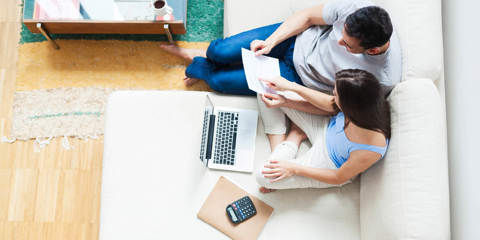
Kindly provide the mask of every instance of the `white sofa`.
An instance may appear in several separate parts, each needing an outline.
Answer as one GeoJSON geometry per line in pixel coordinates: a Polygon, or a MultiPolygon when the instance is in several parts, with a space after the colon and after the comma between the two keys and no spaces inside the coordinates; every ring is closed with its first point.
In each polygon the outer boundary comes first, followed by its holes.
{"type": "MultiPolygon", "coordinates": [[[[360,222],[362,239],[444,239],[450,237],[449,199],[445,101],[445,84],[444,79],[441,4],[441,0],[409,0],[405,1],[387,0],[372,0],[389,12],[401,42],[403,70],[402,83],[397,86],[390,97],[392,108],[392,140],[388,154],[384,160],[362,175],[360,183],[360,222]]],[[[282,21],[288,16],[296,11],[322,3],[327,0],[289,0],[243,1],[225,0],[224,35],[229,36],[253,28],[282,21]],[[244,17],[247,11],[249,18],[244,17]]]]}
{"type": "MultiPolygon", "coordinates": [[[[202,114],[205,92],[148,91],[120,91],[112,94],[107,107],[102,185],[100,239],[184,239],[188,238],[211,239],[221,239],[227,237],[196,218],[196,213],[220,175],[228,176],[246,190],[262,199],[274,207],[274,212],[259,239],[450,239],[447,155],[443,86],[442,37],[441,33],[440,2],[432,0],[404,1],[389,0],[377,2],[390,12],[399,34],[404,52],[404,81],[395,87],[390,96],[392,108],[392,137],[389,150],[386,157],[353,182],[341,188],[284,190],[266,194],[259,193],[257,184],[252,174],[208,170],[202,167],[198,158],[202,114]]],[[[225,0],[225,34],[232,34],[249,28],[280,21],[296,10],[311,5],[312,1],[277,0],[245,1],[225,0]]],[[[214,104],[257,109],[255,98],[213,94],[214,104]]],[[[262,164],[269,154],[268,144],[261,121],[258,125],[255,164],[262,164]]],[[[302,144],[301,151],[305,150],[308,144],[302,144]]]]}

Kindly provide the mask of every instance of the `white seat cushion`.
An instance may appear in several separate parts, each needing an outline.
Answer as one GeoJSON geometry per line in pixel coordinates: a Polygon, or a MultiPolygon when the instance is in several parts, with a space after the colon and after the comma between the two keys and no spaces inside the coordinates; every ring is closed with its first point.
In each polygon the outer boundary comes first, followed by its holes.
{"type": "Polygon", "coordinates": [[[449,210],[448,164],[444,113],[438,92],[430,79],[413,79],[401,83],[396,86],[389,97],[391,108],[392,135],[388,151],[384,159],[379,162],[361,176],[361,229],[362,239],[450,239],[449,210]]]}
{"type": "MultiPolygon", "coordinates": [[[[121,91],[111,94],[107,105],[106,116],[101,203],[100,232],[100,240],[115,239],[226,239],[227,237],[196,218],[196,213],[221,174],[227,176],[246,190],[262,199],[274,207],[274,212],[262,233],[260,239],[340,239],[351,240],[360,238],[359,207],[359,180],[340,188],[321,189],[285,190],[262,195],[258,190],[258,186],[252,174],[210,170],[204,168],[199,159],[199,152],[203,112],[206,92],[150,91],[121,91]]],[[[257,109],[256,98],[244,97],[222,96],[211,93],[214,105],[257,109]]],[[[261,164],[270,154],[269,145],[260,120],[257,135],[255,164],[261,164]]]]}

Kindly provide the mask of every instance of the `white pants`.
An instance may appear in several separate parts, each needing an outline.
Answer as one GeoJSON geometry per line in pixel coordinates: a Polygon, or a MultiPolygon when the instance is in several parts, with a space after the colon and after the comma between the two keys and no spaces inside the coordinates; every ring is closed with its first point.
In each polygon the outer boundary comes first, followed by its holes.
{"type": "Polygon", "coordinates": [[[271,160],[275,160],[288,161],[305,166],[317,168],[337,169],[335,165],[328,155],[325,142],[325,134],[330,118],[326,116],[316,115],[288,108],[267,108],[260,95],[257,95],[260,113],[262,118],[266,134],[286,134],[287,126],[286,116],[305,132],[312,146],[305,154],[297,157],[298,146],[292,142],[284,141],[277,146],[265,163],[260,166],[255,172],[256,179],[259,185],[272,189],[309,188],[324,188],[342,186],[329,184],[309,178],[300,176],[292,176],[273,183],[269,182],[273,179],[263,177],[262,171],[267,169],[263,166],[271,160]]]}

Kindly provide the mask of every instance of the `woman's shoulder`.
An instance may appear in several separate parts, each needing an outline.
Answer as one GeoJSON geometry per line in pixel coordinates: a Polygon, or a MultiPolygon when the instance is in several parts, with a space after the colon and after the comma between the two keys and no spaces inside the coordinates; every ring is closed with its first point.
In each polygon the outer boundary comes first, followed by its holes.
{"type": "Polygon", "coordinates": [[[352,131],[349,131],[350,134],[349,139],[354,142],[356,143],[375,146],[378,147],[385,147],[387,144],[387,140],[384,134],[380,132],[368,129],[362,128],[352,123],[348,124],[353,126],[352,127],[352,131]]]}

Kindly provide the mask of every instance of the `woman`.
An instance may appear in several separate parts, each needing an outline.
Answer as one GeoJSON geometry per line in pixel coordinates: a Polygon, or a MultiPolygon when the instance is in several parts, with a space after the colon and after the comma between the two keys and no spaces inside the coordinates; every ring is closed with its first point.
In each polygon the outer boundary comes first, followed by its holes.
{"type": "Polygon", "coordinates": [[[269,87],[278,91],[294,91],[307,101],[325,112],[325,116],[311,114],[288,108],[289,100],[279,95],[266,94],[259,96],[260,110],[267,134],[277,134],[283,141],[271,144],[273,151],[266,164],[256,174],[257,181],[261,186],[260,191],[265,193],[276,189],[299,188],[323,188],[342,185],[350,182],[350,180],[366,170],[385,155],[391,133],[390,122],[390,110],[380,83],[372,74],[366,71],[355,69],[347,69],[336,73],[336,83],[333,96],[307,88],[279,77],[268,80],[264,80],[269,87]],[[311,150],[301,156],[296,156],[299,145],[307,137],[312,144],[311,150]],[[290,133],[285,134],[286,127],[284,121],[278,121],[279,112],[286,115],[292,122],[290,133]],[[282,106],[279,108],[267,108],[267,105],[282,106]]]}

